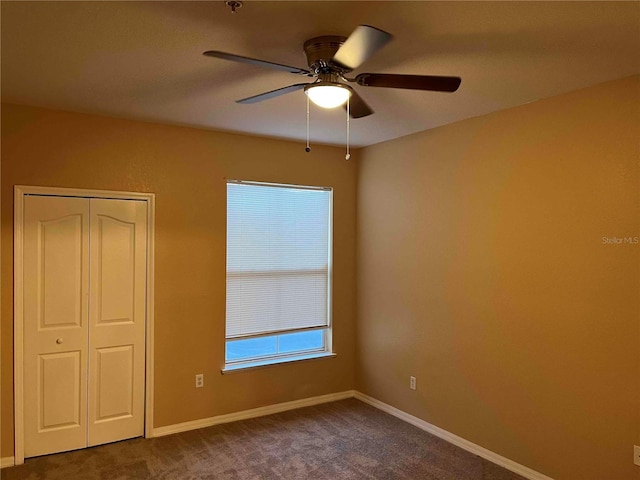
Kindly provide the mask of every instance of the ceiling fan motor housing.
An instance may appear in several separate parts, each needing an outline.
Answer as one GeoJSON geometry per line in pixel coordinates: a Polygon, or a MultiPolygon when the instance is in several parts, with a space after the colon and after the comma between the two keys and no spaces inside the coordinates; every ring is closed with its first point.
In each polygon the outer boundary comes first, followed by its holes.
{"type": "Polygon", "coordinates": [[[336,65],[330,61],[337,51],[348,38],[341,36],[321,36],[307,40],[304,44],[303,48],[306,55],[309,67],[315,74],[346,73],[350,72],[351,70],[341,66],[336,65]]]}

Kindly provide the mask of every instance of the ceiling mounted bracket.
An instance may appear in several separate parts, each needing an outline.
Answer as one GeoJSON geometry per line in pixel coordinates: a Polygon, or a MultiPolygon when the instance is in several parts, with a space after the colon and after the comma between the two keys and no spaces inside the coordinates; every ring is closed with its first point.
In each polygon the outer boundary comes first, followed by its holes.
{"type": "Polygon", "coordinates": [[[225,2],[227,6],[231,8],[232,15],[233,14],[235,14],[237,10],[243,6],[243,2],[239,0],[228,0],[225,2]]]}

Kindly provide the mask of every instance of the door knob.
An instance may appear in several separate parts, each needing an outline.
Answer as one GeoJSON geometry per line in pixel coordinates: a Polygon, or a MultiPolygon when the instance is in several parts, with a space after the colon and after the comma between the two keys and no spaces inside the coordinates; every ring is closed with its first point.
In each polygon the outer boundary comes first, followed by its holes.
{"type": "Polygon", "coordinates": [[[63,342],[63,338],[57,338],[56,341],[57,344],[62,344],[63,342]]]}

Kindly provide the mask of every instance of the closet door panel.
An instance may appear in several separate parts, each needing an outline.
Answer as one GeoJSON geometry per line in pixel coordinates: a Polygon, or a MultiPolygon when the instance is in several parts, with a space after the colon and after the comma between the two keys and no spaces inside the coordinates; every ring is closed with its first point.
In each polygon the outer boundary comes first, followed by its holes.
{"type": "Polygon", "coordinates": [[[96,350],[96,370],[99,376],[96,380],[97,389],[96,396],[96,421],[100,421],[117,418],[130,417],[134,414],[134,398],[133,394],[135,390],[133,382],[135,374],[134,369],[134,350],[132,345],[101,348],[96,350]]]}
{"type": "Polygon", "coordinates": [[[87,443],[86,431],[87,377],[89,221],[89,203],[88,199],[48,196],[26,196],[24,202],[23,243],[23,283],[24,341],[23,348],[24,370],[24,422],[25,456],[29,457],[85,447],[87,443]]]}
{"type": "Polygon", "coordinates": [[[147,236],[146,203],[138,201],[91,199],[91,222],[89,342],[89,411],[88,444],[91,446],[143,435],[144,431],[145,343],[146,291],[146,252],[147,236]]]}

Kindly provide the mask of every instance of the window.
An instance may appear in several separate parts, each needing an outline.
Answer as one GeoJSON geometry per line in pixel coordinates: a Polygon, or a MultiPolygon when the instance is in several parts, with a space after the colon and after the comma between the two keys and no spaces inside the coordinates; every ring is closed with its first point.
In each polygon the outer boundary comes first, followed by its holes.
{"type": "Polygon", "coordinates": [[[226,280],[226,370],[312,357],[330,354],[330,298],[332,190],[328,188],[307,187],[238,181],[228,181],[227,186],[227,257],[226,280]]]}

